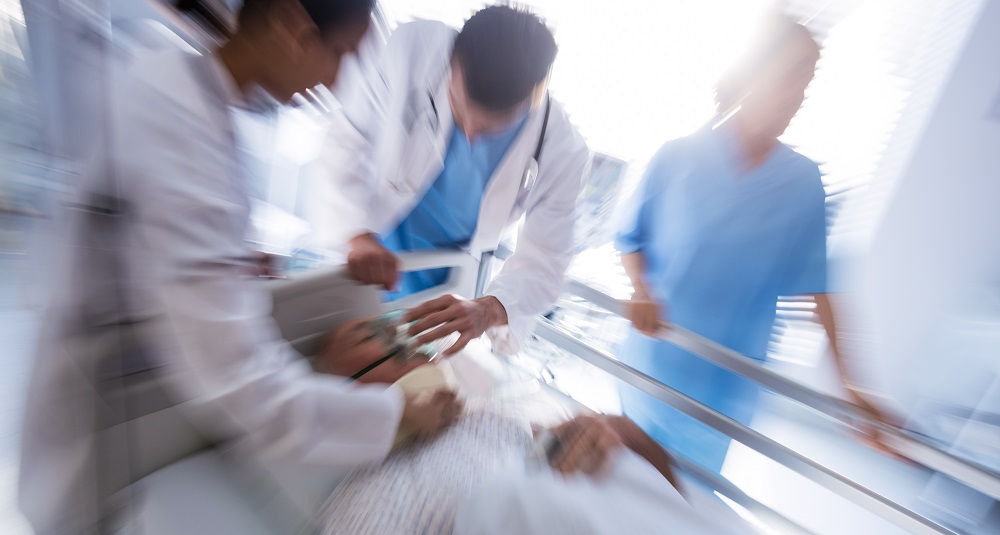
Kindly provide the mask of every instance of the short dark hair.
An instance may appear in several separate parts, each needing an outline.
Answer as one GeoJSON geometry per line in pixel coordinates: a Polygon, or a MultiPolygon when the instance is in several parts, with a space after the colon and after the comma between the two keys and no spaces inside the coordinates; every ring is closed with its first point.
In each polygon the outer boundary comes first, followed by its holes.
{"type": "Polygon", "coordinates": [[[503,5],[495,5],[484,8],[473,15],[465,24],[455,40],[452,56],[461,66],[469,98],[481,106],[492,111],[506,111],[527,98],[536,86],[546,78],[557,53],[557,46],[550,30],[538,16],[525,10],[503,5]]]}
{"type": "Polygon", "coordinates": [[[243,25],[266,15],[270,7],[280,1],[298,1],[321,32],[325,32],[338,25],[364,17],[370,16],[375,4],[375,0],[245,0],[239,15],[239,24],[243,25]]]}
{"type": "Polygon", "coordinates": [[[181,13],[189,17],[197,24],[217,37],[226,38],[231,37],[233,31],[234,13],[225,3],[218,0],[173,0],[173,7],[181,13]]]}
{"type": "Polygon", "coordinates": [[[781,51],[798,43],[809,42],[819,47],[815,39],[806,27],[782,15],[768,17],[756,34],[756,38],[715,84],[715,98],[718,111],[723,112],[737,104],[745,94],[748,86],[774,59],[781,51]]]}

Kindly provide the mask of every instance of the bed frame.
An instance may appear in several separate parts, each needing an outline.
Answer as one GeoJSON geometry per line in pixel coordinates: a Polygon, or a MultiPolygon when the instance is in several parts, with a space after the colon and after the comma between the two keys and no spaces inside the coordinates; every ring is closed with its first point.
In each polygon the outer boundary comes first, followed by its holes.
{"type": "MultiPolygon", "coordinates": [[[[324,498],[322,484],[307,492],[291,492],[307,475],[276,476],[270,473],[255,479],[253,496],[245,495],[247,475],[227,469],[228,461],[207,443],[186,442],[169,455],[159,452],[159,467],[139,482],[153,507],[142,515],[150,533],[203,532],[207,521],[215,532],[286,533],[309,528],[301,523],[313,503],[324,498]],[[188,491],[193,484],[212,490],[214,503],[194,505],[209,508],[200,525],[177,526],[177,512],[191,506],[188,491]],[[167,526],[159,532],[157,525],[167,526]]],[[[546,318],[540,317],[534,335],[547,341],[715,429],[839,495],[915,534],[949,534],[955,532],[835,471],[707,407],[623,363],[546,318]]],[[[378,291],[352,283],[341,268],[323,269],[273,283],[274,316],[284,336],[305,356],[315,352],[325,333],[347,306],[373,315],[382,310],[407,307],[439,294],[452,293],[475,296],[483,287],[479,262],[462,252],[438,252],[404,257],[403,270],[452,267],[452,274],[445,285],[394,303],[378,305],[378,291]]],[[[852,427],[865,425],[879,430],[890,445],[927,469],[937,471],[1000,500],[1000,475],[943,451],[917,437],[870,420],[850,404],[794,382],[737,353],[676,326],[664,326],[657,336],[747,378],[767,389],[825,417],[852,427]]],[[[683,474],[740,505],[762,522],[787,533],[808,533],[805,529],[752,498],[721,476],[705,472],[679,455],[673,455],[683,474]]],[[[618,315],[623,313],[622,303],[578,281],[569,281],[564,291],[618,315]]],[[[580,411],[590,410],[563,394],[558,386],[539,380],[542,387],[580,411]]],[[[159,436],[169,435],[163,416],[159,414],[159,436]]]]}

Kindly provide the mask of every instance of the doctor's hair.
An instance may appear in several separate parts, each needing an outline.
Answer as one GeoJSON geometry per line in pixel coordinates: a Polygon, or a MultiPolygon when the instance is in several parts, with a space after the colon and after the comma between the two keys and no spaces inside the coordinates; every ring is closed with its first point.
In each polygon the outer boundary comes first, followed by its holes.
{"type": "Polygon", "coordinates": [[[783,15],[767,17],[755,37],[747,48],[720,78],[715,85],[715,100],[718,113],[726,112],[740,103],[747,94],[749,88],[776,60],[780,53],[788,48],[803,45],[814,46],[819,50],[819,45],[812,33],[802,24],[794,21],[783,15]]]}
{"type": "Polygon", "coordinates": [[[507,111],[527,99],[538,85],[545,80],[549,73],[557,52],[557,46],[550,30],[538,16],[526,10],[504,5],[494,5],[482,9],[468,19],[455,40],[451,59],[460,63],[465,81],[465,88],[472,101],[491,111],[507,111]]]}
{"type": "Polygon", "coordinates": [[[234,30],[235,20],[235,15],[223,0],[174,0],[172,6],[179,12],[210,33],[217,38],[230,38],[234,30]]]}
{"type": "Polygon", "coordinates": [[[326,33],[333,28],[348,22],[352,22],[364,17],[369,17],[375,5],[375,0],[245,0],[238,16],[238,23],[240,27],[246,27],[266,20],[272,7],[283,2],[296,2],[300,4],[311,19],[322,33],[326,33]]]}

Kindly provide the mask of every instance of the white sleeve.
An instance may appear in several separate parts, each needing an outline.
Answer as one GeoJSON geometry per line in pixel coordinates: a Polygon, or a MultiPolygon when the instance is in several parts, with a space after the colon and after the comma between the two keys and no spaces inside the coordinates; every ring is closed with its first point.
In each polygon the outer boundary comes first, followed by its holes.
{"type": "Polygon", "coordinates": [[[565,272],[572,258],[574,242],[575,207],[585,169],[589,160],[589,150],[568,124],[566,130],[572,138],[557,141],[564,149],[561,153],[553,151],[543,152],[537,184],[548,184],[539,201],[527,209],[523,225],[518,235],[516,249],[492,282],[486,293],[495,296],[503,305],[508,315],[508,325],[487,331],[496,351],[507,354],[516,352],[522,340],[529,334],[535,323],[537,315],[548,312],[556,301],[563,287],[565,272]]]}
{"type": "MultiPolygon", "coordinates": [[[[130,213],[134,215],[139,248],[129,254],[146,256],[155,274],[150,289],[161,308],[172,353],[164,354],[165,363],[178,379],[183,397],[225,414],[227,422],[258,446],[262,455],[342,468],[382,459],[390,449],[402,414],[403,400],[399,391],[376,387],[348,386],[338,377],[315,374],[308,365],[281,337],[270,315],[270,295],[265,284],[246,273],[249,263],[243,239],[248,213],[228,152],[219,148],[219,139],[200,137],[167,124],[168,119],[132,117],[138,129],[122,124],[123,133],[138,138],[157,134],[156,142],[133,142],[121,156],[128,164],[119,169],[121,181],[136,189],[130,213]]],[[[179,122],[186,118],[174,110],[163,110],[163,115],[179,122]]]]}
{"type": "Polygon", "coordinates": [[[403,401],[401,391],[373,386],[350,386],[337,377],[314,373],[306,361],[281,340],[268,314],[270,299],[263,282],[217,277],[162,285],[160,298],[165,305],[172,344],[178,350],[169,364],[182,369],[180,376],[187,379],[185,396],[200,406],[207,405],[226,414],[226,425],[232,425],[265,457],[333,467],[350,467],[382,459],[390,451],[402,414],[403,401]]]}
{"type": "Polygon", "coordinates": [[[378,167],[392,162],[380,161],[397,157],[390,148],[400,132],[388,130],[400,127],[398,109],[412,81],[414,67],[411,63],[412,48],[422,42],[414,35],[420,25],[406,24],[396,29],[385,44],[373,30],[366,36],[359,54],[345,59],[335,90],[338,107],[329,114],[329,126],[318,164],[317,182],[311,201],[310,219],[315,229],[318,246],[334,250],[345,250],[348,239],[369,232],[378,232],[371,220],[375,208],[379,177],[378,167]]]}
{"type": "Polygon", "coordinates": [[[339,106],[328,115],[329,123],[324,142],[318,161],[308,209],[308,218],[314,229],[316,245],[333,250],[344,250],[348,240],[358,235],[373,231],[368,218],[374,199],[375,188],[374,143],[385,120],[385,105],[388,89],[376,68],[368,64],[377,60],[371,57],[379,52],[367,49],[365,55],[352,58],[344,66],[339,84],[346,87],[337,94],[339,106]]]}
{"type": "Polygon", "coordinates": [[[316,230],[318,246],[344,251],[347,240],[363,233],[380,231],[372,220],[378,205],[377,194],[380,184],[380,166],[399,165],[399,151],[404,141],[406,126],[409,120],[407,103],[411,100],[414,86],[423,88],[429,75],[436,81],[444,64],[438,65],[438,60],[446,63],[456,31],[439,22],[419,21],[398,26],[384,46],[368,35],[361,54],[345,63],[336,91],[340,107],[329,114],[330,124],[320,159],[310,218],[316,230]]]}

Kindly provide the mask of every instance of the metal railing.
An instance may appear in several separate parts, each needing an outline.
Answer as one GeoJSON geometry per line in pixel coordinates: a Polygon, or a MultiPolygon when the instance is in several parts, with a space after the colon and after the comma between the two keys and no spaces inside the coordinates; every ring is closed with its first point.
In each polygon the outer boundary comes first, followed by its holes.
{"type": "MultiPolygon", "coordinates": [[[[1000,475],[986,468],[967,461],[939,449],[915,436],[872,419],[857,407],[847,402],[814,390],[764,367],[757,361],[744,356],[726,347],[702,337],[679,326],[669,325],[660,330],[658,337],[690,352],[708,361],[741,375],[782,396],[797,402],[832,419],[854,426],[860,425],[878,431],[880,440],[907,458],[950,477],[1000,501],[1000,475]]],[[[624,306],[620,301],[578,281],[571,280],[567,286],[567,291],[617,315],[624,315],[624,306]]]]}
{"type": "MultiPolygon", "coordinates": [[[[576,335],[545,318],[539,318],[536,335],[668,405],[690,416],[910,532],[924,534],[954,534],[952,530],[936,523],[881,495],[876,491],[816,462],[749,428],[709,408],[583,341],[576,335]]],[[[852,426],[878,430],[880,440],[909,459],[959,481],[996,499],[1000,499],[1000,475],[941,450],[915,436],[873,420],[856,406],[798,383],[762,366],[759,362],[675,325],[664,325],[657,336],[706,360],[747,378],[775,393],[798,403],[830,419],[852,426]]],[[[454,252],[403,255],[404,271],[449,266],[455,268],[447,293],[482,293],[484,273],[478,261],[466,253],[454,252]]],[[[721,476],[709,473],[682,459],[679,463],[682,469],[773,525],[779,525],[790,532],[804,532],[804,529],[745,494],[721,476]]],[[[619,316],[626,313],[622,302],[580,281],[570,280],[565,288],[566,292],[619,316]]],[[[508,256],[497,250],[496,258],[508,256]]],[[[443,288],[432,289],[439,295],[443,288]]]]}
{"type": "MultiPolygon", "coordinates": [[[[834,471],[709,408],[581,340],[573,333],[544,318],[539,318],[535,335],[567,351],[632,386],[835,492],[845,498],[914,533],[955,533],[948,528],[940,525],[879,494],[873,490],[834,471]]],[[[959,481],[996,499],[1000,499],[1000,476],[992,471],[959,458],[905,432],[873,420],[852,404],[814,390],[769,370],[756,361],[680,327],[664,324],[657,336],[706,360],[747,378],[828,418],[853,426],[863,426],[877,431],[881,441],[911,460],[959,481]]],[[[625,313],[623,302],[581,282],[569,280],[566,292],[619,316],[625,313]]],[[[727,481],[709,474],[701,474],[701,479],[725,486],[727,481]]],[[[739,489],[714,487],[724,495],[741,494],[739,489]]]]}

